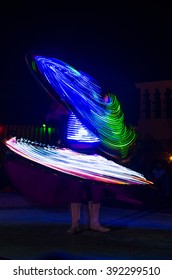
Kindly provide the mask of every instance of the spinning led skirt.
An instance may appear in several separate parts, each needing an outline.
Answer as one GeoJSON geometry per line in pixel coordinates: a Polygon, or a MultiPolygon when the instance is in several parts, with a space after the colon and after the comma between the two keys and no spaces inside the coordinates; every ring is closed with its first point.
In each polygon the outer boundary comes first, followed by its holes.
{"type": "Polygon", "coordinates": [[[89,154],[84,152],[84,144],[88,147],[87,143],[90,143],[92,147],[97,146],[106,154],[114,155],[119,153],[121,158],[125,158],[131,145],[134,143],[136,135],[132,128],[128,128],[124,123],[124,116],[116,96],[112,95],[108,95],[108,102],[101,97],[102,94],[100,85],[90,76],[82,72],[75,69],[62,61],[52,58],[46,58],[42,56],[34,56],[30,59],[26,59],[37,79],[46,90],[61,106],[65,106],[71,113],[67,129],[67,139],[72,145],[77,142],[80,144],[81,153],[73,149],[65,148],[62,149],[55,147],[39,145],[28,140],[12,138],[6,141],[6,146],[17,154],[27,159],[57,171],[57,172],[67,174],[79,178],[111,184],[115,184],[126,185],[130,184],[135,185],[141,185],[152,184],[152,182],[148,181],[143,175],[128,168],[122,166],[96,153],[89,154]]]}
{"type": "Polygon", "coordinates": [[[89,155],[75,152],[69,149],[52,148],[51,146],[43,147],[36,145],[30,141],[22,139],[16,140],[15,136],[14,138],[9,139],[6,143],[7,147],[19,155],[23,157],[60,172],[61,172],[81,178],[96,181],[107,183],[118,184],[151,184],[153,183],[145,179],[143,175],[139,173],[127,168],[120,165],[97,154],[89,155]]]}
{"type": "Polygon", "coordinates": [[[63,106],[67,107],[71,111],[72,111],[81,122],[100,139],[99,149],[104,152],[112,156],[118,155],[122,158],[126,157],[129,149],[134,143],[136,138],[136,134],[132,128],[125,125],[124,120],[124,115],[122,111],[118,100],[115,95],[109,94],[108,102],[102,98],[102,90],[98,82],[84,72],[79,71],[62,61],[54,58],[49,58],[36,55],[30,58],[27,58],[27,62],[35,76],[47,92],[58,102],[63,106]]]}

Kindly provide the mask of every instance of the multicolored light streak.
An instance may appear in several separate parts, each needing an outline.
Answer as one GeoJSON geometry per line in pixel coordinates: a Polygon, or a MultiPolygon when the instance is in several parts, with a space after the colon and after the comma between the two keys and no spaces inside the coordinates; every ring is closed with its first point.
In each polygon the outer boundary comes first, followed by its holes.
{"type": "Polygon", "coordinates": [[[124,115],[122,111],[118,100],[115,95],[110,94],[108,104],[102,97],[102,90],[98,83],[91,77],[82,71],[78,71],[66,63],[54,58],[48,58],[41,56],[33,56],[31,66],[34,71],[38,75],[38,79],[42,79],[42,83],[45,89],[48,87],[48,91],[57,101],[60,97],[61,102],[67,106],[87,128],[93,132],[100,140],[99,148],[104,152],[113,156],[120,155],[123,159],[127,156],[129,148],[132,146],[136,138],[136,133],[132,127],[127,127],[124,122],[124,115]]]}
{"type": "MultiPolygon", "coordinates": [[[[127,127],[124,123],[124,115],[116,96],[109,94],[105,101],[102,97],[101,89],[97,82],[90,76],[82,72],[75,69],[62,61],[52,58],[47,58],[40,56],[34,56],[31,62],[31,67],[39,76],[43,77],[41,83],[54,99],[65,105],[71,112],[71,119],[72,125],[69,121],[68,132],[68,140],[76,141],[86,143],[90,143],[96,145],[100,143],[100,147],[104,152],[112,155],[120,151],[122,158],[126,157],[129,147],[134,143],[136,135],[133,129],[127,127]],[[45,81],[52,87],[49,92],[45,81]]],[[[57,171],[81,178],[96,181],[113,184],[136,185],[154,184],[145,178],[142,174],[120,165],[97,154],[89,154],[77,152],[66,148],[61,149],[56,147],[41,145],[22,138],[17,140],[13,137],[5,142],[6,146],[15,153],[25,158],[57,171]]]]}
{"type": "Polygon", "coordinates": [[[89,155],[81,153],[75,152],[69,149],[54,148],[50,146],[43,147],[22,138],[18,140],[14,137],[6,141],[6,144],[9,149],[21,156],[35,162],[60,172],[79,177],[84,179],[103,182],[105,183],[120,184],[134,184],[138,185],[151,184],[153,183],[147,180],[143,175],[130,169],[120,165],[97,154],[89,155]]]}

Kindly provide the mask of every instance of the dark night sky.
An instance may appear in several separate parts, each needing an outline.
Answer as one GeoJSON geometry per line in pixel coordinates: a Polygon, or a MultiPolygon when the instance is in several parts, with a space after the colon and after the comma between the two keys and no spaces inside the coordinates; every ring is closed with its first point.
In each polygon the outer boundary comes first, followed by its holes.
{"type": "Polygon", "coordinates": [[[104,92],[114,92],[120,101],[128,122],[135,124],[138,117],[138,94],[133,86],[137,82],[141,82],[172,79],[172,39],[171,35],[172,25],[170,4],[143,4],[139,0],[137,5],[129,1],[121,1],[117,4],[113,1],[107,1],[103,4],[96,5],[90,2],[71,2],[48,1],[44,4],[40,2],[40,5],[24,1],[20,2],[24,4],[3,4],[0,9],[1,43],[1,55],[0,122],[25,122],[30,123],[41,121],[52,102],[47,94],[40,87],[29,72],[25,60],[25,54],[29,52],[52,56],[62,60],[76,68],[86,72],[98,80],[104,92]]]}

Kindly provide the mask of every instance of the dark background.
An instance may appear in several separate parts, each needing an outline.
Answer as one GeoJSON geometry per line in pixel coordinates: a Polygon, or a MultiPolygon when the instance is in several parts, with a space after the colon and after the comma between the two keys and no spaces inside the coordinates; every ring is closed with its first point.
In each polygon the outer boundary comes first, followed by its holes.
{"type": "Polygon", "coordinates": [[[156,2],[147,4],[140,1],[137,3],[129,1],[105,1],[96,5],[95,2],[53,1],[39,2],[19,1],[12,4],[7,2],[1,5],[0,11],[1,43],[0,102],[0,123],[33,123],[42,122],[52,102],[50,98],[38,84],[30,72],[25,61],[25,56],[28,52],[51,56],[61,59],[78,70],[84,71],[98,80],[104,92],[112,92],[117,95],[128,123],[136,125],[139,115],[139,95],[134,85],[138,82],[144,82],[160,80],[167,80],[172,78],[172,41],[171,36],[172,24],[170,4],[156,2]]]}

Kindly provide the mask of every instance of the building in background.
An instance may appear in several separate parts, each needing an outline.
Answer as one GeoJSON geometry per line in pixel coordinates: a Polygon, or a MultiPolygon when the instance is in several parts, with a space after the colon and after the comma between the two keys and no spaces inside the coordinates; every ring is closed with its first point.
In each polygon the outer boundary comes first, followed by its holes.
{"type": "Polygon", "coordinates": [[[156,81],[152,82],[136,83],[135,86],[140,92],[140,114],[138,122],[138,134],[141,144],[144,155],[148,161],[155,159],[162,159],[168,161],[172,160],[172,80],[165,80],[163,81],[156,81]]]}

